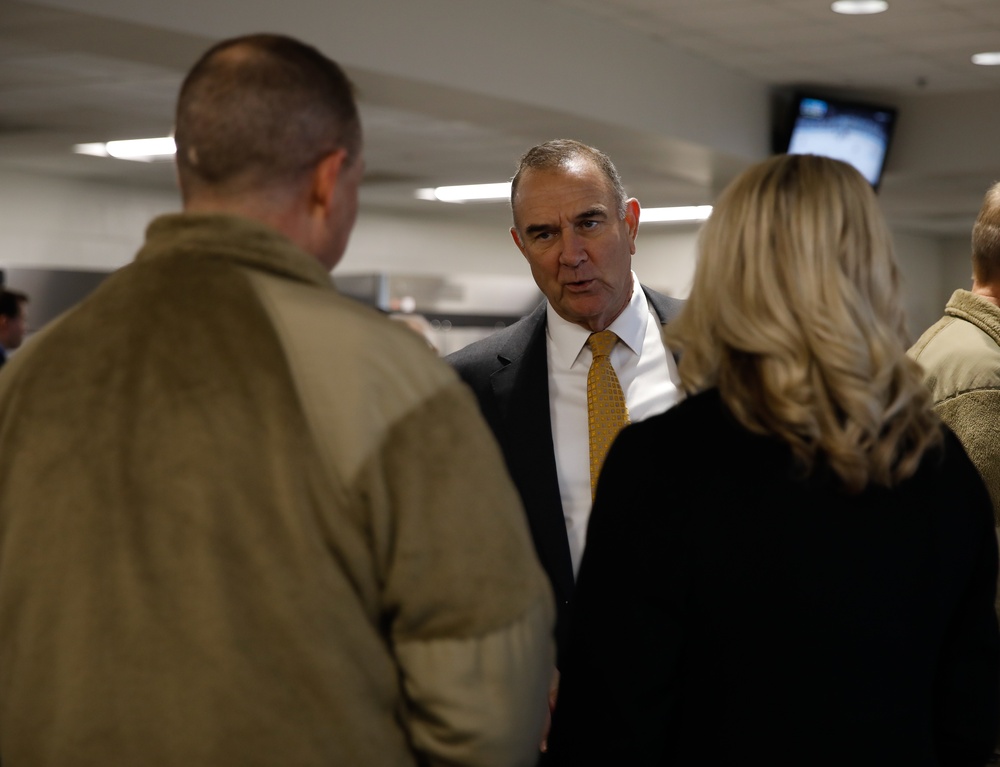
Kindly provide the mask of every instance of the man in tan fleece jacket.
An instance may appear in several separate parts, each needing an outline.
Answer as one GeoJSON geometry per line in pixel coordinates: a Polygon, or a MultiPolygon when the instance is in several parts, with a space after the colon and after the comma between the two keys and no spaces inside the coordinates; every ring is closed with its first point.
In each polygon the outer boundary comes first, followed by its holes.
{"type": "MultiPolygon", "coordinates": [[[[973,283],[971,290],[956,289],[946,306],[944,316],[923,333],[908,353],[924,368],[926,382],[933,394],[934,409],[955,433],[982,476],[992,499],[996,523],[1000,525],[1000,182],[987,191],[972,232],[973,283]]],[[[997,611],[1000,616],[1000,581],[998,581],[997,611]]],[[[1000,743],[997,744],[995,761],[1000,761],[1000,743]]]]}
{"type": "Polygon", "coordinates": [[[993,501],[996,518],[1000,522],[1000,184],[996,184],[987,193],[973,229],[972,240],[973,281],[971,290],[957,289],[946,306],[944,316],[921,336],[908,353],[925,369],[925,380],[934,395],[935,410],[955,432],[984,479],[993,501]]]}
{"type": "Polygon", "coordinates": [[[77,308],[42,331],[7,367],[0,382],[0,762],[6,767],[60,765],[279,765],[315,766],[514,765],[533,763],[546,704],[553,612],[547,581],[535,558],[516,493],[471,394],[412,332],[335,293],[327,273],[341,258],[354,222],[363,164],[360,125],[351,87],[340,68],[314,49],[283,36],[257,35],[220,43],[197,62],[181,89],[176,121],[177,162],[185,212],[154,220],[135,262],[115,274],[77,308]]]}

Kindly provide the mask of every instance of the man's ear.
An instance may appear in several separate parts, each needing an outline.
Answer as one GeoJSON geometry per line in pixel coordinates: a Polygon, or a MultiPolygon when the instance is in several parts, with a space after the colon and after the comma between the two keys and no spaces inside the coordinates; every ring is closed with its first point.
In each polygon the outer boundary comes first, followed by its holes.
{"type": "Polygon", "coordinates": [[[310,192],[312,204],[321,208],[324,215],[328,214],[335,201],[338,182],[347,160],[347,149],[339,148],[321,159],[315,167],[312,176],[312,184],[310,192]]]}
{"type": "Polygon", "coordinates": [[[524,257],[527,258],[527,254],[525,252],[525,248],[517,231],[516,227],[512,226],[510,229],[510,233],[517,247],[524,257]]]}
{"type": "Polygon", "coordinates": [[[638,201],[634,198],[629,198],[625,204],[625,221],[627,228],[630,246],[630,251],[633,256],[636,252],[635,241],[637,236],[640,216],[640,206],[638,201]]]}

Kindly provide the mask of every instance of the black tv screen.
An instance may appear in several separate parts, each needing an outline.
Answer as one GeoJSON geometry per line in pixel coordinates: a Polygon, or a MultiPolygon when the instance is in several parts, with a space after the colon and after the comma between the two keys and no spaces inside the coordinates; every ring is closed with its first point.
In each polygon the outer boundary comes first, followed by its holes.
{"type": "Polygon", "coordinates": [[[877,189],[880,183],[896,120],[896,108],[825,98],[809,95],[799,95],[794,99],[791,124],[785,151],[791,154],[815,154],[829,157],[850,163],[877,189]]]}

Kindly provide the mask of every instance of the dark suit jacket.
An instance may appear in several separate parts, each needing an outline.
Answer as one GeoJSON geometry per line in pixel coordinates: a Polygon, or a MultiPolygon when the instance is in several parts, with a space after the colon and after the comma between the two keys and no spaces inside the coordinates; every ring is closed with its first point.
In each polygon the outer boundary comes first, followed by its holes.
{"type": "MultiPolygon", "coordinates": [[[[533,312],[511,326],[448,356],[447,360],[475,393],[482,411],[501,447],[508,469],[521,496],[538,556],[551,581],[558,609],[557,638],[562,635],[566,610],[574,588],[574,576],[558,483],[550,416],[546,345],[546,302],[542,302],[533,312]]],[[[663,325],[673,319],[684,305],[682,300],[667,297],[642,287],[663,325]]]]}

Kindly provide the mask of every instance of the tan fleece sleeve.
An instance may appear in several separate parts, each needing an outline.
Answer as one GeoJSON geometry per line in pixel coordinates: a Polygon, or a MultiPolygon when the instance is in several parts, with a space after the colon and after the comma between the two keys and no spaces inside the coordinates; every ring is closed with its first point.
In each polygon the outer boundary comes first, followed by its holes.
{"type": "Polygon", "coordinates": [[[939,403],[935,409],[945,423],[954,431],[985,482],[993,504],[995,519],[1000,525],[1000,390],[984,389],[962,394],[939,403]]]}
{"type": "Polygon", "coordinates": [[[358,490],[364,493],[376,523],[373,533],[382,581],[382,607],[399,667],[406,704],[406,722],[413,744],[434,765],[532,765],[535,761],[547,703],[548,681],[554,659],[553,638],[553,604],[549,586],[534,553],[520,501],[507,473],[498,449],[469,392],[456,380],[393,427],[376,457],[364,468],[358,490]]]}
{"type": "Polygon", "coordinates": [[[543,604],[538,602],[523,618],[486,636],[467,639],[435,639],[398,642],[395,649],[403,674],[404,691],[408,701],[407,724],[414,748],[427,756],[430,765],[463,765],[488,767],[505,765],[529,767],[537,762],[547,701],[547,682],[554,660],[547,635],[551,633],[551,616],[543,604]]]}

